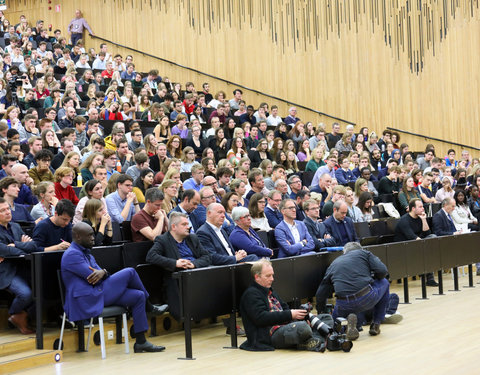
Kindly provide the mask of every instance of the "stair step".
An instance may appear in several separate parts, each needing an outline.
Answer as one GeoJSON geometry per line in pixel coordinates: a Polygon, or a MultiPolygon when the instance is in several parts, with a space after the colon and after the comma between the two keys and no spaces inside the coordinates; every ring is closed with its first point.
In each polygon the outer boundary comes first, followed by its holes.
{"type": "Polygon", "coordinates": [[[29,368],[30,369],[35,367],[58,362],[62,360],[62,352],[53,350],[30,350],[22,352],[0,357],[0,374],[5,374],[29,368]]]}
{"type": "Polygon", "coordinates": [[[0,335],[0,359],[5,356],[21,352],[35,349],[35,335],[28,336],[20,335],[16,330],[12,330],[11,333],[7,332],[2,332],[0,335]]]}

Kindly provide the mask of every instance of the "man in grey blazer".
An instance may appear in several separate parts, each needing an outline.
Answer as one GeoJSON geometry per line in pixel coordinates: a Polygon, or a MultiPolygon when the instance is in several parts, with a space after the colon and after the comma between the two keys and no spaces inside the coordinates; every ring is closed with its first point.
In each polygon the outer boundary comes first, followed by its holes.
{"type": "Polygon", "coordinates": [[[211,258],[208,252],[203,247],[195,234],[190,234],[190,225],[187,215],[179,212],[171,212],[169,220],[169,225],[168,232],[155,238],[153,246],[149,251],[146,258],[146,262],[160,266],[165,271],[163,277],[164,287],[171,314],[177,321],[180,317],[180,308],[179,291],[177,281],[171,278],[172,272],[188,269],[207,267],[211,265],[211,258]]]}

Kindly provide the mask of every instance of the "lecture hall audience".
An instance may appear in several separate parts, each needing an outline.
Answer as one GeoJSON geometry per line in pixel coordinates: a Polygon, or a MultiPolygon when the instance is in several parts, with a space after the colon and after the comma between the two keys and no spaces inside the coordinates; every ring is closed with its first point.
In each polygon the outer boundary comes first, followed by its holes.
{"type": "MultiPolygon", "coordinates": [[[[35,29],[44,40],[37,48],[43,59],[25,59],[37,69],[37,85],[25,82],[18,86],[16,93],[21,100],[15,105],[8,79],[18,71],[17,62],[30,54],[21,44],[27,29],[17,28],[6,41],[5,51],[1,51],[0,92],[0,151],[1,157],[0,186],[0,257],[38,251],[66,250],[72,242],[72,223],[85,222],[93,229],[96,246],[112,244],[115,230],[131,229],[133,242],[155,241],[146,259],[168,271],[234,263],[265,257],[284,257],[308,253],[358,240],[354,222],[369,222],[378,216],[378,203],[390,203],[403,215],[399,222],[407,225],[403,230],[397,226],[396,241],[427,237],[432,232],[425,225],[425,215],[433,216],[433,231],[439,235],[477,231],[480,214],[480,162],[463,149],[459,159],[453,148],[440,158],[432,144],[420,152],[412,152],[397,134],[385,129],[380,139],[366,127],[358,131],[350,124],[342,135],[340,123],[334,122],[329,133],[325,126],[298,118],[295,106],[282,113],[277,104],[262,103],[255,107],[238,87],[229,96],[204,82],[199,93],[190,81],[185,92],[178,83],[161,77],[155,68],[144,74],[136,71],[132,56],[112,55],[104,42],[99,51],[85,50],[81,40],[74,45],[60,45],[61,31],[49,37],[47,29],[35,29]],[[276,243],[264,243],[257,231],[275,231],[276,243]],[[21,232],[29,226],[32,239],[21,232]]],[[[26,321],[26,313],[31,307],[30,287],[26,280],[15,277],[15,265],[5,260],[0,265],[0,288],[9,290],[13,282],[21,284],[9,309],[10,320],[23,334],[32,332],[26,321]],[[3,276],[7,270],[12,279],[3,276]]],[[[178,292],[168,280],[170,303],[178,292]]],[[[436,285],[432,275],[427,275],[429,285],[436,285]]]]}

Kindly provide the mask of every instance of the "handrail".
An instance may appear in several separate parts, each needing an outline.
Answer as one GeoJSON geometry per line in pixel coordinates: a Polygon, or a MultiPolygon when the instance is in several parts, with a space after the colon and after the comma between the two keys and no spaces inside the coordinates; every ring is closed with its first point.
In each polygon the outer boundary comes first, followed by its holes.
{"type": "Polygon", "coordinates": [[[386,127],[386,129],[406,134],[415,136],[429,139],[458,146],[465,148],[474,149],[472,150],[480,151],[480,148],[475,147],[466,145],[460,143],[448,141],[441,139],[433,137],[415,133],[403,130],[390,127],[386,127]]]}
{"type": "Polygon", "coordinates": [[[179,64],[175,62],[141,51],[135,49],[106,39],[95,35],[91,35],[91,37],[104,41],[122,48],[124,48],[141,54],[173,65],[178,67],[192,71],[196,73],[204,75],[238,87],[277,100],[290,104],[293,106],[305,109],[320,115],[326,116],[335,120],[356,126],[356,123],[333,116],[307,107],[275,96],[270,94],[265,93],[225,79],[220,77],[215,76],[211,74],[203,72],[193,68],[179,64]]]}

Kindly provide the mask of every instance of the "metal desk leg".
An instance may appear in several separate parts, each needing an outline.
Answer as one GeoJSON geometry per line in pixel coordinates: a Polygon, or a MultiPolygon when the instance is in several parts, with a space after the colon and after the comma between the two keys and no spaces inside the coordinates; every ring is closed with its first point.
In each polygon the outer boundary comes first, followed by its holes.
{"type": "Polygon", "coordinates": [[[31,268],[33,272],[33,278],[32,276],[34,294],[36,315],[36,349],[44,349],[43,340],[43,280],[42,255],[33,254],[32,263],[31,268]]]}
{"type": "Polygon", "coordinates": [[[438,293],[434,293],[434,295],[446,295],[443,292],[443,271],[441,270],[439,270],[437,274],[438,278],[438,293]]]}
{"type": "Polygon", "coordinates": [[[404,279],[403,277],[404,294],[404,300],[403,304],[410,304],[409,299],[408,281],[408,279],[406,276],[404,279]]]}
{"type": "Polygon", "coordinates": [[[451,291],[460,291],[459,287],[458,276],[458,267],[453,267],[452,270],[453,270],[454,288],[453,290],[448,290],[451,291]]]}
{"type": "Polygon", "coordinates": [[[469,282],[468,286],[464,286],[464,288],[475,288],[473,281],[473,266],[474,265],[470,264],[468,266],[468,278],[469,282]]]}
{"type": "Polygon", "coordinates": [[[426,276],[427,275],[423,274],[419,276],[421,277],[421,283],[422,297],[416,299],[422,299],[424,300],[429,298],[427,298],[426,283],[426,276]]]}

